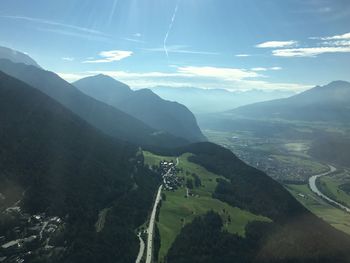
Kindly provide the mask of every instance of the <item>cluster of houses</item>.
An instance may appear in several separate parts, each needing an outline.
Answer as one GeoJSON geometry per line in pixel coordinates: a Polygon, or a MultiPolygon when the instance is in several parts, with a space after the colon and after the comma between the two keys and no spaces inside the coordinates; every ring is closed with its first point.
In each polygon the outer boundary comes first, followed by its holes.
{"type": "Polygon", "coordinates": [[[159,168],[162,175],[163,181],[163,185],[164,189],[170,191],[174,191],[179,188],[182,184],[181,178],[178,177],[176,173],[176,169],[175,164],[173,161],[161,161],[160,164],[159,168]]]}
{"type": "Polygon", "coordinates": [[[49,254],[54,247],[50,245],[50,239],[62,229],[64,224],[61,218],[57,217],[48,216],[43,213],[42,214],[32,215],[22,212],[19,206],[15,206],[6,209],[2,215],[12,221],[11,228],[6,231],[5,235],[0,237],[0,262],[11,262],[20,263],[25,262],[40,252],[40,254],[49,254]]]}
{"type": "Polygon", "coordinates": [[[300,182],[304,182],[313,172],[311,168],[306,166],[295,165],[292,163],[288,164],[270,156],[269,155],[259,151],[252,151],[247,148],[245,149],[235,149],[234,151],[237,156],[248,164],[258,169],[263,171],[275,179],[283,181],[287,178],[292,181],[300,182]]]}

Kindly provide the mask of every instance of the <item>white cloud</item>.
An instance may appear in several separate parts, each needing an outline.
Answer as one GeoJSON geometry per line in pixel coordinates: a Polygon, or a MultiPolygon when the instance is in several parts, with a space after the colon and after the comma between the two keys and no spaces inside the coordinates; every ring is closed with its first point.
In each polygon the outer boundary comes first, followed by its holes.
{"type": "Polygon", "coordinates": [[[256,72],[261,71],[267,71],[271,70],[273,71],[282,70],[282,68],[280,67],[267,67],[269,68],[263,67],[257,67],[250,69],[253,71],[258,71],[256,72]]]}
{"type": "Polygon", "coordinates": [[[75,60],[75,58],[71,57],[62,57],[62,60],[65,61],[71,62],[75,60]]]}
{"type": "MultiPolygon", "coordinates": [[[[210,67],[203,67],[187,66],[181,67],[177,66],[175,67],[170,67],[174,70],[170,72],[139,72],[117,71],[93,71],[78,73],[59,73],[60,76],[70,82],[75,81],[84,77],[100,74],[105,74],[125,83],[134,89],[147,88],[158,86],[181,87],[197,87],[209,89],[212,88],[218,88],[230,90],[249,90],[253,89],[268,90],[280,90],[303,91],[312,86],[296,83],[276,83],[267,81],[266,78],[262,80],[259,78],[263,77],[256,72],[249,70],[232,68],[210,67]]],[[[278,67],[270,67],[266,70],[276,70],[281,69],[278,67]]]]}
{"type": "Polygon", "coordinates": [[[188,66],[186,67],[178,67],[178,72],[180,73],[187,74],[191,76],[210,78],[216,78],[226,80],[240,80],[246,78],[252,78],[260,76],[255,72],[242,69],[230,68],[208,67],[200,67],[188,66]]]}
{"type": "Polygon", "coordinates": [[[282,67],[279,67],[278,66],[269,68],[270,70],[279,71],[277,70],[282,70],[282,67]]]}
{"type": "Polygon", "coordinates": [[[90,74],[103,74],[111,76],[117,78],[129,79],[140,78],[187,78],[212,78],[222,80],[241,80],[241,79],[258,77],[260,76],[256,72],[250,71],[243,69],[227,68],[211,67],[200,67],[189,66],[185,67],[176,67],[176,72],[149,72],[139,73],[123,71],[89,71],[90,74]]]}
{"type": "Polygon", "coordinates": [[[135,37],[141,37],[143,35],[140,33],[136,33],[132,35],[135,37]]]}
{"type": "Polygon", "coordinates": [[[326,41],[322,43],[323,45],[336,46],[350,46],[350,40],[338,40],[334,41],[334,40],[332,41],[326,41]]]}
{"type": "Polygon", "coordinates": [[[134,53],[131,51],[116,50],[112,50],[110,51],[103,51],[99,53],[99,56],[103,58],[99,59],[95,59],[87,60],[83,61],[83,63],[108,63],[116,61],[119,61],[132,55],[134,53]]]}
{"type": "Polygon", "coordinates": [[[346,33],[341,35],[336,35],[328,37],[321,37],[317,39],[326,40],[336,40],[349,39],[350,41],[350,33],[346,33]]]}
{"type": "Polygon", "coordinates": [[[266,68],[260,67],[256,67],[251,69],[253,71],[265,71],[269,70],[266,68]]]}
{"type": "Polygon", "coordinates": [[[258,44],[256,47],[261,48],[279,48],[295,46],[299,43],[298,42],[293,40],[289,40],[291,41],[270,41],[258,44]]]}
{"type": "Polygon", "coordinates": [[[252,55],[247,54],[237,54],[234,56],[239,57],[248,57],[252,55]]]}
{"type": "Polygon", "coordinates": [[[342,47],[317,47],[303,48],[285,49],[281,49],[273,50],[272,53],[274,56],[283,57],[315,57],[318,55],[326,53],[346,53],[350,52],[350,46],[344,46],[342,47]]]}

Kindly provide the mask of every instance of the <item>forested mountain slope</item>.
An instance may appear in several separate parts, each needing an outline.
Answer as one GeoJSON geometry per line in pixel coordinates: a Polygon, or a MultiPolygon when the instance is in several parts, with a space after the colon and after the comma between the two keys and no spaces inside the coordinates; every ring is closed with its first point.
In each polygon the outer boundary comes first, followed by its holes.
{"type": "MultiPolygon", "coordinates": [[[[51,248],[45,251],[32,249],[32,253],[27,262],[114,262],[118,259],[122,262],[134,262],[138,251],[138,239],[133,230],[146,220],[159,179],[154,173],[144,167],[142,154],[138,154],[138,148],[129,144],[117,141],[99,131],[47,96],[22,82],[0,72],[0,179],[2,198],[0,203],[2,209],[13,205],[20,206],[24,213],[58,217],[62,219],[61,224],[47,243],[51,248]],[[103,230],[96,233],[95,226],[100,211],[107,208],[108,212],[103,230]],[[5,204],[12,198],[14,202],[5,204]],[[11,196],[17,191],[17,196],[11,196]]],[[[7,238],[20,239],[29,231],[18,217],[2,210],[0,215],[0,235],[7,238]],[[14,236],[11,230],[18,225],[25,230],[14,236]]]]}
{"type": "Polygon", "coordinates": [[[67,108],[89,123],[107,134],[117,138],[141,145],[160,145],[167,147],[186,144],[186,140],[171,135],[164,132],[158,131],[150,127],[141,121],[120,110],[96,100],[86,95],[54,73],[20,63],[14,63],[8,60],[0,59],[0,70],[7,74],[19,79],[33,87],[41,91],[60,103],[67,108]]]}
{"type": "Polygon", "coordinates": [[[144,89],[133,91],[125,84],[105,75],[97,75],[79,80],[72,84],[86,94],[96,99],[123,111],[131,115],[157,130],[162,130],[179,137],[184,138],[191,142],[196,142],[205,140],[205,138],[198,127],[196,119],[192,113],[183,105],[178,103],[165,100],[161,98],[150,90],[148,89],[144,89]]]}

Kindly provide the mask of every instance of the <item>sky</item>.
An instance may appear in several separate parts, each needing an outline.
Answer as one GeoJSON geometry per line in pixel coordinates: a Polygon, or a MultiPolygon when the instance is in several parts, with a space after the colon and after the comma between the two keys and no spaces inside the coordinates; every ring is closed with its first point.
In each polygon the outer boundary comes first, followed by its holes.
{"type": "Polygon", "coordinates": [[[343,80],[350,81],[350,0],[344,0],[98,0],[1,0],[0,13],[0,45],[27,53],[44,68],[55,72],[65,79],[71,82],[83,77],[101,73],[112,76],[136,89],[158,86],[212,88],[220,88],[234,90],[247,90],[252,89],[301,91],[317,85],[323,85],[335,80],[343,80]]]}

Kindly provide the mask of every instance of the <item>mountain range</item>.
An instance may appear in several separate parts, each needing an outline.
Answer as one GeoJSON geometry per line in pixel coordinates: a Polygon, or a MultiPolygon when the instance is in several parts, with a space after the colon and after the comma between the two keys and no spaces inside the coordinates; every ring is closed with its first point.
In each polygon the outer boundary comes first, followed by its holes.
{"type": "Polygon", "coordinates": [[[230,110],[237,107],[258,102],[288,97],[296,94],[291,91],[276,90],[272,91],[255,90],[243,91],[230,91],[223,89],[206,89],[190,87],[176,88],[159,86],[151,88],[154,93],[165,99],[178,102],[183,104],[196,114],[200,114],[220,112],[230,110]]]}
{"type": "Polygon", "coordinates": [[[266,119],[270,118],[291,120],[312,121],[325,121],[329,122],[350,121],[350,83],[345,81],[335,81],[323,86],[318,86],[297,95],[287,98],[257,103],[240,107],[230,111],[227,113],[244,117],[266,119]]]}
{"type": "Polygon", "coordinates": [[[151,127],[158,130],[165,131],[178,137],[184,138],[191,142],[203,141],[206,140],[199,128],[193,114],[184,106],[176,102],[171,102],[163,99],[148,89],[143,89],[134,91],[125,84],[105,75],[96,75],[98,76],[88,77],[74,82],[73,85],[86,94],[96,99],[123,111],[142,121],[151,127]]]}
{"type": "Polygon", "coordinates": [[[0,70],[7,74],[19,79],[43,92],[63,105],[95,127],[101,130],[107,134],[127,141],[131,141],[137,144],[150,145],[160,144],[164,146],[174,146],[189,143],[186,139],[176,137],[163,131],[157,131],[139,120],[120,110],[99,101],[86,95],[54,73],[30,65],[26,65],[22,63],[17,63],[4,59],[0,59],[0,70]]]}

